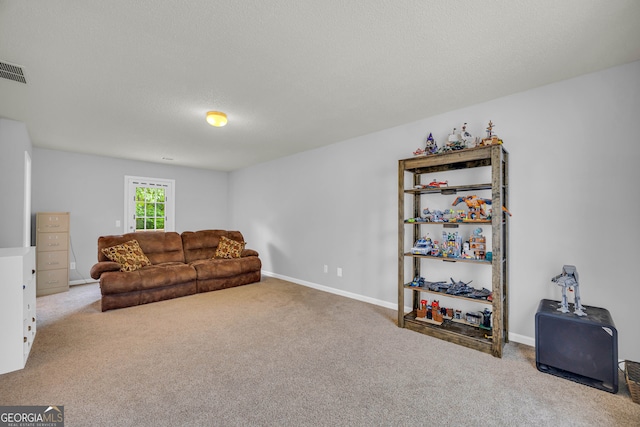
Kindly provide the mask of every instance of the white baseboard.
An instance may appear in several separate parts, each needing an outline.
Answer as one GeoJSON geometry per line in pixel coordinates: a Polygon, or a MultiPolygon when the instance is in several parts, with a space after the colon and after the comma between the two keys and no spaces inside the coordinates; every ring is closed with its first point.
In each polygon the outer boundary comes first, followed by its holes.
{"type": "Polygon", "coordinates": [[[82,279],[78,280],[74,280],[69,282],[69,284],[70,286],[86,284],[93,283],[97,283],[97,280],[89,279],[82,279]]]}
{"type": "MultiPolygon", "coordinates": [[[[260,272],[266,276],[284,280],[304,286],[323,291],[372,304],[391,309],[397,310],[397,305],[389,302],[365,296],[358,294],[337,289],[322,285],[286,276],[263,270],[260,272]]],[[[509,332],[509,340],[518,343],[530,346],[535,346],[535,339],[533,338],[509,332]]],[[[410,311],[410,307],[405,307],[405,311],[410,311]]]]}
{"type": "Polygon", "coordinates": [[[529,337],[511,332],[509,332],[509,341],[511,341],[526,345],[533,347],[535,347],[535,340],[533,337],[529,337]]]}
{"type": "Polygon", "coordinates": [[[322,285],[274,273],[262,270],[262,274],[266,276],[272,277],[284,280],[319,290],[353,299],[369,303],[391,309],[397,309],[397,305],[389,302],[365,296],[358,294],[337,289],[322,285]]]}

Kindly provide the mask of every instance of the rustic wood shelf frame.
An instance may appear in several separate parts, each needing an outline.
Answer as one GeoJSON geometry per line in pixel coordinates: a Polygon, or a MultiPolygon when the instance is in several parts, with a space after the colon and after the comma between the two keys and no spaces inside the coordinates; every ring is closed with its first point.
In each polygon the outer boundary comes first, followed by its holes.
{"type": "MultiPolygon", "coordinates": [[[[398,177],[398,326],[409,329],[491,354],[496,357],[502,357],[503,348],[508,339],[508,245],[509,239],[507,214],[502,211],[501,207],[508,207],[508,153],[502,145],[491,145],[442,154],[422,156],[399,160],[398,177]],[[491,190],[492,205],[494,212],[490,221],[492,237],[491,247],[492,261],[486,261],[455,259],[417,255],[408,252],[405,240],[405,231],[407,226],[413,227],[413,237],[415,242],[420,236],[420,225],[435,225],[440,224],[446,227],[452,227],[454,223],[408,222],[406,218],[415,218],[420,216],[420,195],[425,194],[451,194],[479,190],[491,190]],[[457,297],[483,304],[491,304],[493,327],[491,332],[446,320],[442,325],[430,324],[416,320],[416,310],[419,305],[421,292],[452,296],[406,285],[413,277],[420,276],[420,259],[426,259],[456,262],[474,262],[492,267],[492,302],[462,297],[457,297]],[[491,167],[491,183],[472,183],[458,186],[433,188],[421,188],[421,175],[479,167],[491,167]],[[408,256],[413,259],[412,278],[407,278],[405,272],[405,260],[408,256]],[[411,292],[413,311],[405,313],[405,292],[411,292]],[[412,212],[405,212],[405,196],[411,197],[413,201],[412,212]],[[405,184],[405,176],[407,172],[413,175],[413,181],[405,184]]],[[[477,222],[464,222],[460,224],[474,224],[477,222]]],[[[489,220],[477,223],[489,223],[489,220]]]]}

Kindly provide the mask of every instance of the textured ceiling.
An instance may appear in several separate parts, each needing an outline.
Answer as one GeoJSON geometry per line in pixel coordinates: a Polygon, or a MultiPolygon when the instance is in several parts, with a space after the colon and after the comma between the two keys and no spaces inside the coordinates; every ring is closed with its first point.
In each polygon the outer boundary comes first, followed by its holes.
{"type": "Polygon", "coordinates": [[[640,59],[640,0],[503,0],[401,0],[260,0],[36,1],[0,1],[0,60],[25,67],[27,85],[0,78],[0,116],[25,122],[34,146],[38,147],[218,170],[232,170],[398,125],[572,77],[640,59]],[[207,110],[226,111],[230,122],[225,128],[212,128],[203,118],[207,110]]]}

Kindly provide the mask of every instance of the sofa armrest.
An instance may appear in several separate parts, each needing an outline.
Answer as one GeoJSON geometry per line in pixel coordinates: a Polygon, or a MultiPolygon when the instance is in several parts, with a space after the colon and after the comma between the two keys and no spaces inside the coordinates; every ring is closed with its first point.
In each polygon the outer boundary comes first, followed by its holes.
{"type": "Polygon", "coordinates": [[[252,249],[246,249],[245,247],[241,253],[241,257],[255,256],[259,256],[258,252],[252,249]]]}
{"type": "Polygon", "coordinates": [[[93,265],[90,271],[90,276],[94,279],[98,280],[104,272],[116,271],[120,271],[121,267],[119,263],[111,261],[102,261],[93,265]]]}

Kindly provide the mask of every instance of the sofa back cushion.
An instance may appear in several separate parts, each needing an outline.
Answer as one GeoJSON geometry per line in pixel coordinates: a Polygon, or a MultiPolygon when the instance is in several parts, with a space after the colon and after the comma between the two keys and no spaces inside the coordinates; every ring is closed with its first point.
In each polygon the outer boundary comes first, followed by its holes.
{"type": "Polygon", "coordinates": [[[125,243],[132,240],[136,240],[140,247],[151,263],[153,265],[168,262],[185,262],[184,252],[180,235],[175,232],[160,232],[151,231],[147,232],[126,233],[122,235],[102,236],[98,238],[98,261],[108,261],[109,259],[102,253],[102,249],[125,243]]]}
{"type": "Polygon", "coordinates": [[[240,231],[214,230],[203,230],[195,232],[183,232],[181,236],[184,250],[185,259],[187,263],[203,259],[209,259],[214,257],[221,237],[225,237],[240,242],[244,242],[244,238],[240,231]]]}

